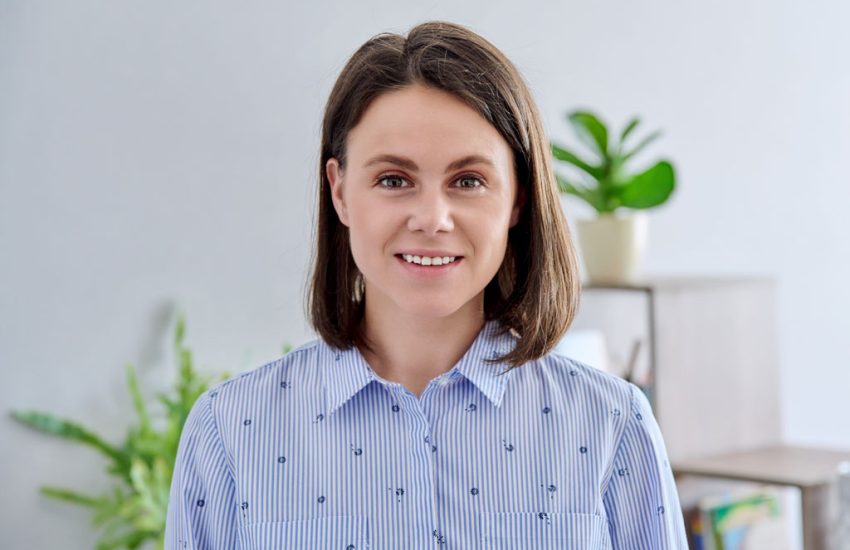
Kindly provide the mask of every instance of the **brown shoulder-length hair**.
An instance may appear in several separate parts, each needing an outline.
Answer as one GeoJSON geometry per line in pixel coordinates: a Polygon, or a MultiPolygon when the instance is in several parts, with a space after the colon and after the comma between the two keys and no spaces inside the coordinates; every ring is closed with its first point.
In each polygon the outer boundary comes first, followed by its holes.
{"type": "Polygon", "coordinates": [[[346,162],[346,138],[372,100],[383,93],[403,88],[416,83],[447,91],[464,101],[494,126],[513,150],[519,196],[524,196],[525,202],[517,224],[509,230],[506,254],[499,270],[484,292],[484,320],[499,320],[506,331],[514,331],[520,338],[511,352],[494,360],[507,362],[512,368],[545,355],[559,342],[575,317],[580,297],[580,283],[576,256],[562,208],[551,164],[550,151],[534,100],[518,70],[494,45],[469,29],[453,23],[434,21],[414,26],[406,37],[391,33],[379,33],[364,44],[350,57],[331,91],[324,114],[319,168],[318,211],[311,280],[306,303],[311,325],[328,344],[343,350],[354,345],[369,347],[361,328],[364,309],[364,283],[350,250],[348,227],[340,222],[334,208],[325,167],[329,158],[335,157],[343,169],[346,162]]]}

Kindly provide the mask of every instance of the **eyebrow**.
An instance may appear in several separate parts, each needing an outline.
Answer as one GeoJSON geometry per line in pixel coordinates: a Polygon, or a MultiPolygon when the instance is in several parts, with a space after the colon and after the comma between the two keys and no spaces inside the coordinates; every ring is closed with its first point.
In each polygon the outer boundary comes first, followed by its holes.
{"type": "MultiPolygon", "coordinates": [[[[411,171],[418,171],[419,168],[415,162],[408,158],[389,154],[381,154],[370,159],[363,167],[366,168],[381,163],[390,163],[411,171]]],[[[450,163],[446,168],[447,173],[451,171],[460,169],[472,164],[481,163],[495,168],[495,165],[490,158],[480,155],[473,154],[461,158],[450,163]]]]}

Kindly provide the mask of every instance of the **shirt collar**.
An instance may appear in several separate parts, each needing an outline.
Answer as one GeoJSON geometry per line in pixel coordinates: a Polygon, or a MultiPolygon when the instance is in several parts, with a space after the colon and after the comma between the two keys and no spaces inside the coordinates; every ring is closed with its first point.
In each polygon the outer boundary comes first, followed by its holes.
{"type": "MultiPolygon", "coordinates": [[[[476,386],[491,402],[496,408],[500,407],[512,371],[504,373],[509,365],[502,362],[494,363],[485,361],[505,354],[513,349],[518,339],[517,335],[511,331],[500,334],[502,327],[498,320],[492,320],[485,323],[470,347],[450,372],[456,370],[476,386]]],[[[368,364],[356,346],[342,350],[329,346],[321,340],[324,353],[319,359],[320,368],[323,373],[329,416],[370,383],[374,381],[383,381],[368,364]]]]}

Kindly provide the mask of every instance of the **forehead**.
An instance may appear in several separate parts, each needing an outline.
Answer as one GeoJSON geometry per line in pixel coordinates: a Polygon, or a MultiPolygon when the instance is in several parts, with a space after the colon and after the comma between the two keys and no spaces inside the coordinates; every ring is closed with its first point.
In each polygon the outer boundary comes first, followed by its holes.
{"type": "Polygon", "coordinates": [[[401,154],[425,161],[429,157],[447,158],[473,154],[488,155],[498,164],[508,167],[512,165],[512,153],[510,147],[495,127],[458,97],[444,91],[416,84],[402,89],[381,94],[370,103],[357,125],[350,131],[347,140],[348,157],[356,162],[375,152],[401,154]]]}

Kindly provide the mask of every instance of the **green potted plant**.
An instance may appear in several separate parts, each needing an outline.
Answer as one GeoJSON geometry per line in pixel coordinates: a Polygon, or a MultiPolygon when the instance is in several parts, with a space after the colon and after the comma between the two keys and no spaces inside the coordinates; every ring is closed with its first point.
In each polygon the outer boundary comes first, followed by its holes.
{"type": "Polygon", "coordinates": [[[627,284],[635,282],[639,274],[648,240],[648,218],[644,211],[659,206],[667,201],[675,188],[675,176],[673,164],[667,159],[658,160],[647,169],[636,172],[627,169],[626,165],[633,157],[661,135],[660,131],[654,132],[629,149],[626,142],[641,120],[634,116],[626,125],[617,139],[610,139],[607,127],[595,113],[583,110],[566,113],[566,119],[581,142],[590,149],[594,158],[584,159],[562,145],[552,143],[551,148],[554,159],[567,163],[577,170],[577,176],[569,177],[556,173],[559,190],[563,193],[577,197],[594,209],[597,215],[593,220],[577,220],[579,244],[590,283],[605,284],[627,284]]]}
{"type": "MultiPolygon", "coordinates": [[[[126,370],[129,391],[138,419],[137,425],[131,426],[122,445],[114,445],[80,424],[39,411],[11,411],[13,419],[35,430],[94,448],[109,460],[107,472],[117,479],[112,492],[98,496],[86,495],[73,490],[53,487],[41,487],[41,493],[49,497],[92,509],[92,524],[101,530],[96,550],[135,549],[147,544],[154,544],[156,548],[162,549],[168,501],[173,469],[182,428],[194,402],[209,386],[210,381],[195,371],[190,350],[183,345],[185,324],[181,316],[175,328],[174,345],[179,366],[179,375],[171,395],[160,394],[157,399],[166,412],[158,423],[152,418],[139,389],[134,368],[128,364],[126,370]]],[[[219,380],[225,380],[230,376],[224,372],[219,380]]]]}

